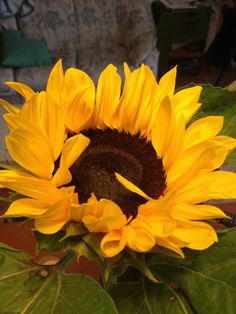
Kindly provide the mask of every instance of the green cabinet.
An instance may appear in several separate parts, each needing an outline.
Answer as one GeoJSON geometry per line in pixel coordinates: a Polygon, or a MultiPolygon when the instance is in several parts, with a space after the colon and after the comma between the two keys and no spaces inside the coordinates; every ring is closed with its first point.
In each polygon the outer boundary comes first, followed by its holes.
{"type": "MultiPolygon", "coordinates": [[[[174,57],[171,51],[172,44],[184,42],[199,41],[200,43],[199,51],[194,54],[189,53],[188,55],[186,52],[186,58],[191,58],[195,56],[199,56],[203,55],[204,51],[205,42],[207,37],[211,11],[210,7],[204,7],[189,9],[180,9],[168,10],[162,6],[154,2],[152,5],[152,9],[157,31],[157,42],[158,48],[160,52],[158,68],[158,75],[159,77],[168,71],[169,67],[169,63],[170,59],[174,57]]],[[[185,56],[180,54],[175,56],[176,59],[180,58],[185,56]]]]}

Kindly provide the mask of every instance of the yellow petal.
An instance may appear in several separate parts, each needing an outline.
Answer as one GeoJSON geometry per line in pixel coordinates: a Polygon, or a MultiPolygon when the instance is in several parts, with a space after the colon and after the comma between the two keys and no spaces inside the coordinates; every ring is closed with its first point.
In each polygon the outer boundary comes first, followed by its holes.
{"type": "Polygon", "coordinates": [[[170,101],[169,97],[165,97],[160,104],[157,114],[156,119],[156,124],[152,132],[152,142],[153,146],[157,153],[158,157],[163,157],[167,148],[169,144],[170,139],[173,132],[173,114],[172,105],[170,101]]]}
{"type": "Polygon", "coordinates": [[[126,232],[125,228],[121,228],[120,230],[113,230],[106,234],[103,238],[100,245],[102,253],[103,253],[104,257],[113,257],[118,254],[125,248],[126,244],[126,232]]]}
{"type": "Polygon", "coordinates": [[[158,112],[160,104],[162,101],[160,103],[159,98],[159,87],[157,83],[156,83],[152,85],[152,89],[150,93],[150,102],[149,107],[148,109],[150,113],[148,117],[146,114],[146,124],[147,125],[143,126],[143,123],[141,127],[144,129],[144,133],[142,129],[141,128],[140,135],[146,137],[149,141],[151,138],[152,132],[156,125],[158,117],[158,112]]]}
{"type": "Polygon", "coordinates": [[[144,193],[144,192],[131,182],[119,174],[117,173],[115,173],[115,175],[117,179],[124,187],[130,191],[139,195],[148,200],[151,199],[151,198],[144,193]]]}
{"type": "Polygon", "coordinates": [[[166,96],[162,101],[159,107],[157,114],[156,125],[152,132],[152,142],[153,146],[157,153],[158,157],[163,157],[164,169],[168,170],[175,161],[178,155],[182,150],[185,127],[183,118],[181,117],[177,119],[174,111],[172,105],[168,96],[166,96]]]}
{"type": "Polygon", "coordinates": [[[217,242],[217,236],[215,231],[213,227],[212,227],[206,223],[200,222],[196,222],[184,220],[178,220],[178,226],[173,233],[173,236],[181,240],[190,243],[186,246],[189,248],[197,250],[203,250],[207,248],[213,244],[215,242],[217,242]]]}
{"type": "Polygon", "coordinates": [[[174,220],[169,214],[168,209],[171,203],[174,198],[174,194],[166,194],[165,197],[166,198],[162,197],[157,200],[151,200],[146,203],[139,206],[137,218],[141,218],[147,222],[149,226],[151,226],[153,234],[156,236],[166,237],[171,234],[171,233],[174,227],[175,229],[176,224],[174,220]]]}
{"type": "Polygon", "coordinates": [[[63,88],[64,78],[64,74],[62,64],[62,60],[60,59],[54,66],[49,76],[46,88],[47,93],[48,93],[59,105],[61,100],[61,95],[63,88]]]}
{"type": "Polygon", "coordinates": [[[81,131],[83,128],[87,128],[88,126],[87,124],[91,117],[94,110],[95,89],[94,85],[89,85],[79,87],[69,94],[67,94],[66,105],[66,124],[69,129],[77,133],[81,131]]]}
{"type": "Polygon", "coordinates": [[[236,147],[236,139],[228,136],[217,136],[213,138],[212,137],[212,142],[213,142],[227,148],[228,150],[229,151],[230,151],[236,147]]]}
{"type": "Polygon", "coordinates": [[[175,194],[173,193],[165,193],[165,195],[160,197],[158,200],[151,199],[144,204],[141,204],[138,208],[138,214],[148,217],[149,216],[154,216],[158,213],[163,214],[161,213],[165,213],[168,207],[172,202],[175,196],[175,194]]]}
{"type": "Polygon", "coordinates": [[[62,153],[60,161],[60,165],[64,166],[65,167],[70,168],[74,162],[78,159],[83,152],[88,146],[90,142],[90,139],[82,134],[79,134],[74,136],[67,139],[62,149],[62,153]]]}
{"type": "Polygon", "coordinates": [[[16,106],[13,105],[6,101],[2,99],[0,99],[0,105],[3,107],[10,113],[18,114],[20,111],[20,109],[16,106]]]}
{"type": "Polygon", "coordinates": [[[85,85],[91,86],[95,85],[94,84],[92,80],[85,72],[78,69],[72,68],[70,68],[66,70],[65,75],[65,83],[67,91],[71,91],[76,89],[81,86],[87,86],[85,85]]]}
{"type": "Polygon", "coordinates": [[[70,216],[69,211],[70,211],[68,199],[66,199],[68,198],[62,199],[53,205],[43,214],[41,216],[37,216],[35,220],[35,226],[36,230],[44,234],[53,234],[60,230],[68,221],[70,216]]]}
{"type": "Polygon", "coordinates": [[[91,78],[84,72],[77,69],[71,68],[66,71],[64,81],[64,87],[61,93],[61,102],[62,102],[66,117],[66,124],[69,129],[77,133],[81,131],[81,129],[89,127],[87,124],[90,120],[94,109],[95,95],[95,87],[93,82],[91,78]]]}
{"type": "Polygon", "coordinates": [[[164,75],[162,77],[159,82],[160,91],[161,95],[161,99],[167,95],[171,96],[169,97],[173,96],[175,88],[176,79],[176,75],[177,69],[178,68],[174,67],[164,75]]]}
{"type": "Polygon", "coordinates": [[[129,79],[132,72],[131,71],[127,63],[125,61],[124,64],[124,69],[125,79],[128,80],[129,79]]]}
{"type": "Polygon", "coordinates": [[[52,184],[47,180],[40,179],[19,171],[9,170],[0,170],[0,182],[4,187],[17,192],[23,195],[47,202],[53,202],[61,198],[63,193],[59,190],[52,184]]]}
{"type": "Polygon", "coordinates": [[[170,216],[162,214],[157,214],[157,215],[150,217],[145,217],[145,221],[147,221],[152,228],[153,232],[154,235],[158,237],[166,237],[170,235],[176,226],[175,220],[170,217],[170,216]]]}
{"type": "MultiPolygon", "coordinates": [[[[185,257],[183,251],[172,241],[167,237],[168,238],[160,238],[156,237],[156,244],[160,246],[164,247],[171,250],[175,252],[181,256],[183,258],[185,257]]],[[[186,246],[187,242],[185,245],[186,246]]]]}
{"type": "Polygon", "coordinates": [[[135,131],[134,127],[137,115],[140,109],[145,91],[144,90],[144,85],[147,86],[146,75],[146,68],[143,64],[139,69],[137,69],[131,73],[130,77],[126,80],[122,96],[121,97],[120,102],[118,106],[119,125],[118,126],[119,131],[125,131],[135,135],[135,131]]]}
{"type": "Polygon", "coordinates": [[[208,140],[208,139],[212,138],[219,133],[222,128],[223,124],[223,117],[221,116],[209,116],[200,119],[192,123],[186,131],[184,141],[184,145],[183,149],[187,149],[201,142],[208,140]]]}
{"type": "Polygon", "coordinates": [[[45,213],[50,206],[51,204],[50,202],[32,199],[27,198],[23,198],[13,202],[5,213],[3,217],[23,217],[34,218],[45,213]]]}
{"type": "Polygon", "coordinates": [[[26,119],[24,118],[19,114],[9,113],[7,113],[3,115],[3,118],[5,122],[6,122],[10,131],[12,131],[17,128],[24,128],[25,126],[29,126],[33,128],[35,128],[34,124],[33,124],[26,119]]]}
{"type": "Polygon", "coordinates": [[[168,208],[168,212],[172,217],[177,218],[195,220],[203,220],[210,219],[223,218],[227,218],[227,215],[217,207],[216,206],[208,205],[201,205],[181,204],[177,204],[179,205],[171,206],[168,208]]]}
{"type": "Polygon", "coordinates": [[[133,133],[135,134],[140,133],[141,136],[148,137],[150,132],[149,133],[148,127],[156,106],[157,106],[156,100],[157,96],[157,84],[155,80],[155,78],[150,68],[147,67],[145,70],[146,72],[146,76],[145,83],[148,84],[144,86],[144,90],[142,94],[142,99],[140,99],[140,105],[139,109],[137,113],[136,120],[133,129],[133,133]]]}
{"type": "Polygon", "coordinates": [[[168,189],[172,188],[175,189],[179,186],[183,185],[186,182],[199,175],[205,174],[209,172],[219,168],[223,164],[228,153],[228,147],[220,143],[209,141],[204,142],[196,145],[181,153],[172,165],[170,169],[168,169],[167,176],[167,183],[168,189]]]}
{"type": "Polygon", "coordinates": [[[137,218],[131,221],[130,225],[126,227],[127,231],[127,238],[128,246],[134,250],[140,252],[147,252],[151,250],[155,244],[155,238],[151,228],[147,222],[140,217],[137,217],[137,218]],[[134,231],[135,232],[134,234],[130,233],[134,231]],[[129,230],[133,228],[133,231],[129,230]]]}
{"type": "Polygon", "coordinates": [[[14,130],[11,134],[6,137],[6,142],[9,152],[14,160],[24,168],[30,171],[38,176],[46,179],[50,179],[52,175],[54,168],[54,163],[51,149],[48,143],[44,137],[40,133],[35,130],[25,126],[25,129],[18,129],[14,130]]]}
{"type": "Polygon", "coordinates": [[[112,230],[116,230],[123,226],[125,224],[126,220],[124,216],[118,217],[114,216],[110,216],[104,217],[99,219],[94,216],[88,215],[89,216],[84,216],[82,219],[82,221],[86,227],[90,232],[98,232],[96,233],[104,232],[104,233],[108,232],[112,230]]]}
{"type": "Polygon", "coordinates": [[[172,230],[175,228],[176,224],[174,219],[170,216],[168,211],[169,205],[168,205],[172,198],[171,196],[169,199],[165,200],[156,200],[158,201],[152,200],[150,201],[145,204],[139,206],[138,210],[138,214],[137,218],[141,217],[144,220],[151,226],[153,234],[156,236],[161,237],[166,237],[171,234],[172,230]]]}
{"type": "Polygon", "coordinates": [[[193,179],[189,182],[184,185],[180,188],[176,189],[176,194],[172,204],[187,203],[194,204],[203,202],[207,200],[214,199],[227,199],[236,198],[236,174],[231,172],[216,171],[205,175],[201,175],[193,179]]]}
{"type": "Polygon", "coordinates": [[[30,99],[30,101],[26,102],[21,111],[21,116],[26,119],[30,122],[34,124],[43,134],[52,148],[53,158],[56,161],[61,151],[65,136],[65,132],[64,117],[62,109],[51,97],[44,92],[40,92],[40,93],[30,99]]]}
{"type": "Polygon", "coordinates": [[[170,167],[174,164],[176,159],[177,159],[179,154],[181,153],[183,146],[184,138],[185,126],[183,116],[181,116],[177,121],[173,122],[174,126],[174,130],[171,137],[169,144],[163,157],[163,164],[166,171],[168,171],[170,167]]]}
{"type": "Polygon", "coordinates": [[[24,100],[29,100],[30,98],[36,94],[30,87],[22,83],[14,82],[5,82],[6,86],[7,85],[21,95],[26,99],[24,100]]]}
{"type": "Polygon", "coordinates": [[[89,138],[81,134],[78,134],[66,140],[66,141],[62,149],[62,151],[60,161],[60,165],[52,180],[53,184],[57,186],[61,186],[66,184],[70,182],[72,178],[69,169],[72,165],[79,157],[85,149],[86,149],[90,142],[89,138]]]}
{"type": "Polygon", "coordinates": [[[106,67],[106,68],[101,74],[98,80],[96,96],[96,105],[95,110],[96,120],[96,124],[98,128],[103,128],[105,124],[110,128],[114,128],[113,116],[117,108],[118,103],[120,98],[121,80],[120,76],[117,72],[117,68],[111,64],[106,67]]]}
{"type": "Polygon", "coordinates": [[[198,103],[202,89],[202,87],[200,86],[193,86],[195,87],[185,88],[179,91],[173,96],[172,101],[173,104],[178,118],[182,115],[183,115],[186,124],[201,106],[202,105],[198,103]]]}
{"type": "Polygon", "coordinates": [[[127,221],[125,216],[119,206],[113,202],[105,199],[102,199],[98,201],[95,200],[86,204],[82,204],[80,207],[83,212],[82,216],[82,220],[90,232],[108,232],[114,229],[119,229],[126,224],[127,221]]]}
{"type": "Polygon", "coordinates": [[[50,182],[57,187],[60,187],[71,182],[72,178],[71,172],[70,172],[68,168],[59,167],[53,177],[50,182]]]}
{"type": "Polygon", "coordinates": [[[229,199],[236,198],[236,173],[224,171],[216,171],[214,172],[213,172],[209,175],[212,181],[211,180],[210,189],[210,199],[229,199]]]}
{"type": "Polygon", "coordinates": [[[193,204],[200,203],[210,199],[210,185],[212,184],[212,180],[209,174],[205,175],[199,176],[186,183],[181,187],[177,188],[175,192],[174,204],[184,203],[188,203],[193,204]]]}
{"type": "Polygon", "coordinates": [[[60,106],[56,104],[57,103],[44,92],[41,92],[37,100],[38,104],[38,117],[40,128],[45,136],[47,138],[53,153],[53,159],[56,160],[60,154],[65,137],[65,130],[63,112],[60,106]]]}

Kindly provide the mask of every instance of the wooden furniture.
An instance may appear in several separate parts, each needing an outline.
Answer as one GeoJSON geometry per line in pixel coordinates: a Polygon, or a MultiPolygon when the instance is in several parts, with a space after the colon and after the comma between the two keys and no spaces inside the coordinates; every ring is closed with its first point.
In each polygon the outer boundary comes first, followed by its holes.
{"type": "Polygon", "coordinates": [[[185,9],[169,9],[162,5],[158,1],[152,2],[152,10],[154,19],[156,24],[157,36],[157,45],[160,52],[158,68],[158,76],[160,77],[169,70],[169,63],[171,59],[181,60],[179,59],[199,58],[204,55],[204,48],[208,32],[208,28],[210,19],[211,11],[210,7],[205,6],[197,8],[185,9]],[[199,49],[195,51],[187,51],[183,49],[172,51],[172,45],[176,43],[184,43],[186,42],[197,42],[199,49]]]}

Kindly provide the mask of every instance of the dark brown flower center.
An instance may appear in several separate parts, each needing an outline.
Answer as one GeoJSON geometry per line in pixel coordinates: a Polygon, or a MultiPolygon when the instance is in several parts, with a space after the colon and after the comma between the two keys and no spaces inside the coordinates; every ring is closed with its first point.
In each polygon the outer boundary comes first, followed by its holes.
{"type": "Polygon", "coordinates": [[[100,130],[90,130],[83,133],[91,140],[90,144],[70,169],[72,174],[72,181],[70,184],[75,185],[79,196],[80,203],[86,202],[93,192],[98,199],[105,198],[113,201],[119,205],[127,217],[131,216],[136,217],[138,206],[146,202],[144,198],[128,190],[119,183],[115,176],[115,171],[133,183],[146,193],[150,197],[157,199],[163,194],[166,187],[166,177],[162,162],[162,159],[158,158],[152,144],[145,139],[139,137],[138,135],[134,136],[116,131],[108,129],[104,131],[100,130]]]}

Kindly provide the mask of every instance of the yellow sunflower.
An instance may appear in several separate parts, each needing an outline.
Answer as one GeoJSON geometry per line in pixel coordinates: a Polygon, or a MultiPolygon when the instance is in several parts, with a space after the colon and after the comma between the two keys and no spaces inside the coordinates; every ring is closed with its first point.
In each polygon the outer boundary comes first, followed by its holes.
{"type": "Polygon", "coordinates": [[[124,65],[125,81],[122,89],[121,79],[113,65],[109,65],[101,74],[96,88],[90,77],[82,71],[70,67],[64,74],[61,60],[54,67],[49,77],[46,90],[36,93],[24,84],[14,82],[6,83],[26,99],[21,109],[1,99],[0,104],[9,112],[3,115],[10,131],[6,139],[6,144],[10,154],[23,170],[0,170],[0,187],[5,187],[22,194],[23,197],[13,202],[4,217],[17,217],[22,216],[34,219],[36,231],[46,234],[53,234],[65,227],[68,222],[76,222],[101,239],[100,248],[104,257],[113,257],[127,247],[138,252],[148,252],[160,246],[170,249],[183,256],[182,248],[186,247],[198,250],[205,249],[217,241],[215,230],[202,220],[226,217],[224,213],[215,206],[203,204],[207,199],[236,198],[236,174],[222,171],[214,171],[222,165],[227,155],[236,145],[236,140],[230,137],[217,135],[223,126],[223,117],[210,116],[200,119],[189,126],[185,126],[201,105],[198,102],[201,91],[200,85],[175,92],[176,68],[172,69],[157,82],[149,67],[145,65],[131,72],[128,66],[124,65]]]}

